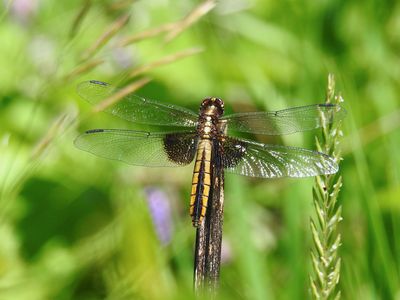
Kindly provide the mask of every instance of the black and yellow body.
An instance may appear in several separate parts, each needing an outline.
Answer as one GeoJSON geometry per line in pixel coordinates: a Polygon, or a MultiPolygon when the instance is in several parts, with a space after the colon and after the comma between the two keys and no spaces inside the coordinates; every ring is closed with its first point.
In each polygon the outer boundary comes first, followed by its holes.
{"type": "Polygon", "coordinates": [[[200,109],[200,113],[197,131],[199,135],[192,182],[190,205],[190,214],[192,218],[193,227],[199,226],[205,217],[211,193],[213,181],[213,168],[216,164],[213,160],[216,151],[215,146],[218,139],[218,125],[219,119],[222,115],[224,106],[222,100],[218,98],[206,98],[202,103],[200,109]]]}

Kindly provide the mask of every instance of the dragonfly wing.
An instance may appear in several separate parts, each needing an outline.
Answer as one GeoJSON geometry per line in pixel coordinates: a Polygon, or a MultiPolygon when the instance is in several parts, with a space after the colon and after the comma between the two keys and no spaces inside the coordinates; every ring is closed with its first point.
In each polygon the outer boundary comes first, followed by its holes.
{"type": "Polygon", "coordinates": [[[343,119],[346,114],[346,112],[344,108],[338,105],[330,104],[317,104],[308,106],[296,107],[278,111],[264,112],[242,113],[232,114],[220,119],[222,120],[226,120],[228,132],[246,132],[267,135],[276,135],[289,134],[297,132],[310,130],[321,127],[326,124],[332,123],[339,120],[343,119]]]}
{"type": "Polygon", "coordinates": [[[194,158],[197,145],[197,134],[193,132],[153,133],[138,131],[114,129],[96,129],[90,130],[77,137],[73,144],[78,148],[104,158],[122,161],[129,164],[134,165],[154,167],[162,167],[183,166],[189,164],[194,158]]]}
{"type": "Polygon", "coordinates": [[[269,145],[241,139],[226,137],[224,142],[222,142],[222,160],[224,168],[229,172],[247,176],[267,178],[292,177],[305,177],[336,173],[338,170],[338,165],[333,158],[322,153],[305,149],[278,145],[269,145]]]}
{"type": "MultiPolygon", "coordinates": [[[[105,111],[126,120],[137,123],[157,125],[192,127],[196,126],[198,117],[193,111],[177,106],[144,99],[144,98],[131,94],[124,97],[115,103],[107,107],[105,111]]],[[[90,103],[95,105],[100,103],[106,99],[112,96],[120,90],[107,83],[99,81],[92,80],[80,83],[77,89],[80,96],[90,103]]]]}

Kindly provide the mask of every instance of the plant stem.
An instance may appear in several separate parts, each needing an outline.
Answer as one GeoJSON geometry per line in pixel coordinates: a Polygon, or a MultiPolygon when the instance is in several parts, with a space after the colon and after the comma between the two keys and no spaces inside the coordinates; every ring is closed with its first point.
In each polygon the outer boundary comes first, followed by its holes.
{"type": "Polygon", "coordinates": [[[219,280],[221,256],[222,232],[223,220],[224,188],[224,172],[222,167],[213,167],[213,182],[212,193],[209,200],[206,216],[197,229],[194,259],[194,289],[196,294],[199,295],[204,292],[208,294],[211,298],[215,298],[219,284],[219,280]]]}

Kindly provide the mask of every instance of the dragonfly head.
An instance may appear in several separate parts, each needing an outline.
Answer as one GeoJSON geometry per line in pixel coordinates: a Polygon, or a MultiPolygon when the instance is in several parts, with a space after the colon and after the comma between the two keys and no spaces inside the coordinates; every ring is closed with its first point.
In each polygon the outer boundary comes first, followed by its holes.
{"type": "Polygon", "coordinates": [[[215,115],[218,117],[222,116],[224,112],[224,102],[219,98],[214,97],[204,98],[200,107],[200,112],[209,115],[215,115]]]}

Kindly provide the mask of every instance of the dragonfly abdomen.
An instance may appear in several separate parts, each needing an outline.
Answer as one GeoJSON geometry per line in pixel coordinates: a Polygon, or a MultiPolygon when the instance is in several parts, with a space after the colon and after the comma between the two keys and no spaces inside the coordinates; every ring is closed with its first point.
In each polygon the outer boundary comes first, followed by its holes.
{"type": "Polygon", "coordinates": [[[193,227],[197,227],[203,220],[205,216],[208,204],[208,200],[210,195],[211,181],[211,176],[212,172],[211,167],[211,153],[212,149],[211,140],[207,139],[201,139],[199,142],[197,152],[193,175],[192,184],[192,188],[190,204],[190,214],[192,218],[193,227]]]}

